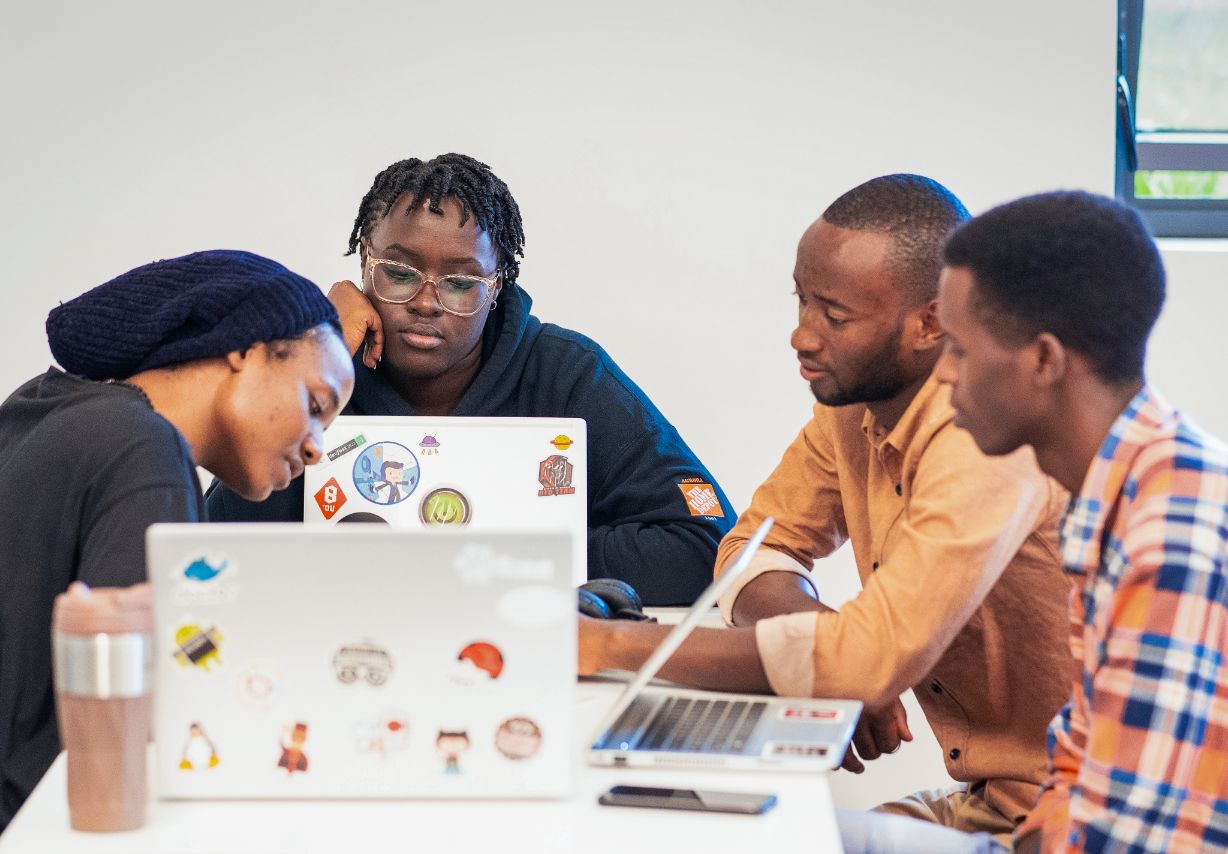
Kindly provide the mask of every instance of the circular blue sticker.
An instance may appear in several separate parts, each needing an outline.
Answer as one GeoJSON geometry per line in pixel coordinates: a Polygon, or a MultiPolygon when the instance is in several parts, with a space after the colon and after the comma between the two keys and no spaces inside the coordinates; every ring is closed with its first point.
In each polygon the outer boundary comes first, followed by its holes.
{"type": "Polygon", "coordinates": [[[419,462],[411,450],[398,443],[386,441],[373,444],[362,451],[355,461],[353,468],[353,480],[361,496],[372,503],[383,505],[397,504],[409,497],[415,491],[420,479],[419,462]]]}

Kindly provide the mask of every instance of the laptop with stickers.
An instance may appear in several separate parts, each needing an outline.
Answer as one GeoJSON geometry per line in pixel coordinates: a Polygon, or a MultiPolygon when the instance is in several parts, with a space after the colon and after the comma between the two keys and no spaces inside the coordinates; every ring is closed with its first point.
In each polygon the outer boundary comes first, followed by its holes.
{"type": "Polygon", "coordinates": [[[576,630],[570,534],[558,532],[409,531],[384,526],[222,525],[152,525],[147,535],[148,570],[155,592],[155,732],[158,794],[164,798],[557,798],[572,793],[576,630]]]}
{"type": "Polygon", "coordinates": [[[863,705],[858,701],[805,699],[712,692],[666,687],[649,687],[649,682],[748,565],[774,522],[769,516],[750,539],[735,562],[710,585],[639,670],[601,724],[590,752],[590,762],[597,765],[699,767],[812,771],[835,769],[843,759],[863,705]]]}
{"type": "Polygon", "coordinates": [[[575,552],[573,584],[587,582],[587,430],[583,419],[466,417],[340,416],[324,432],[324,460],[305,469],[303,519],[307,524],[334,525],[344,522],[374,522],[414,530],[442,527],[466,527],[476,531],[555,527],[572,532],[575,552]]]}

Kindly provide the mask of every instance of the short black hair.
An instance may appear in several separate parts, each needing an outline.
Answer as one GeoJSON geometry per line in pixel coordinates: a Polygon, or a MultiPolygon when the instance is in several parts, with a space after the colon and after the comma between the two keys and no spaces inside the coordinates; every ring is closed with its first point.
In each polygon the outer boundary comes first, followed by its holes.
{"type": "Polygon", "coordinates": [[[1087,357],[1098,375],[1108,383],[1123,383],[1142,379],[1147,340],[1165,299],[1165,273],[1159,251],[1136,210],[1108,198],[1081,191],[1061,191],[1028,196],[992,209],[959,228],[948,241],[943,254],[947,265],[969,269],[975,280],[973,308],[1001,340],[1016,344],[1027,342],[1042,332],[1050,332],[1069,348],[1087,357]]]}
{"type": "Polygon", "coordinates": [[[942,263],[942,245],[950,231],[970,216],[967,209],[951,191],[937,181],[920,175],[900,173],[875,178],[858,185],[835,200],[821,216],[825,221],[840,228],[884,232],[892,237],[892,245],[886,260],[891,273],[919,304],[936,298],[942,263]]]}
{"type": "Polygon", "coordinates": [[[517,256],[522,257],[525,240],[519,207],[507,186],[486,164],[464,154],[447,153],[426,161],[416,158],[405,159],[392,164],[379,173],[361,202],[349,239],[347,255],[356,252],[360,242],[403,194],[412,193],[411,210],[426,202],[431,213],[441,214],[440,200],[451,197],[461,205],[461,226],[472,216],[480,228],[488,233],[499,254],[505,283],[516,284],[519,272],[517,256]]]}

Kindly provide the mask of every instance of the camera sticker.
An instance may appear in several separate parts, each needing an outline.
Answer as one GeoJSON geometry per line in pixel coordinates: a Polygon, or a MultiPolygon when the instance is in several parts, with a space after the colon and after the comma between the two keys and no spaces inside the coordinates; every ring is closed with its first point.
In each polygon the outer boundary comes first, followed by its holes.
{"type": "Polygon", "coordinates": [[[188,735],[181,753],[179,769],[186,771],[198,771],[211,769],[217,766],[220,760],[214,743],[205,732],[199,722],[192,722],[189,726],[188,735]]]}
{"type": "Polygon", "coordinates": [[[503,722],[495,733],[494,742],[498,751],[509,760],[518,761],[530,758],[536,754],[541,747],[542,735],[540,727],[531,719],[524,717],[513,717],[503,722]]]}
{"type": "Polygon", "coordinates": [[[221,664],[220,649],[223,639],[222,633],[214,625],[204,626],[194,622],[181,625],[174,633],[172,657],[183,666],[192,666],[210,673],[213,666],[221,664]]]}
{"type": "Polygon", "coordinates": [[[369,446],[356,458],[353,468],[353,480],[360,495],[370,502],[381,505],[392,505],[397,504],[409,497],[417,487],[420,476],[420,468],[416,457],[406,446],[385,440],[369,446]]]}
{"type": "Polygon", "coordinates": [[[360,721],[354,728],[355,747],[359,753],[375,754],[383,757],[392,752],[402,752],[409,748],[409,718],[401,711],[389,711],[376,719],[360,721]]]}
{"type": "Polygon", "coordinates": [[[361,678],[374,687],[379,687],[386,683],[393,671],[393,660],[387,649],[367,638],[359,642],[342,645],[333,656],[332,666],[337,679],[344,684],[353,684],[361,678]]]}
{"type": "Polygon", "coordinates": [[[296,772],[306,772],[309,766],[308,759],[304,749],[304,745],[308,737],[308,724],[301,722],[295,722],[292,727],[288,725],[283,727],[280,740],[281,754],[278,763],[278,768],[283,768],[291,775],[296,772]]]}
{"type": "Polygon", "coordinates": [[[444,774],[461,774],[460,757],[470,748],[471,744],[467,728],[457,728],[445,729],[441,728],[438,733],[435,744],[437,752],[444,760],[444,774]]]}
{"type": "Polygon", "coordinates": [[[492,682],[500,676],[504,667],[504,659],[502,653],[495,645],[485,641],[478,641],[469,644],[462,649],[457,657],[457,662],[452,674],[452,681],[465,687],[492,682]]]}

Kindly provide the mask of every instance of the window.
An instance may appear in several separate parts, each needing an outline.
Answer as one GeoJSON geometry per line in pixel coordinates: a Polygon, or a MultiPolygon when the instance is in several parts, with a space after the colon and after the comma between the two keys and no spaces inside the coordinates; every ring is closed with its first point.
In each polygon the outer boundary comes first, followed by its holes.
{"type": "Polygon", "coordinates": [[[1140,209],[1156,236],[1228,236],[1228,0],[1119,0],[1119,49],[1117,161],[1116,184],[1118,197],[1140,209]]]}

